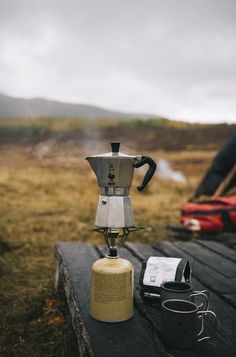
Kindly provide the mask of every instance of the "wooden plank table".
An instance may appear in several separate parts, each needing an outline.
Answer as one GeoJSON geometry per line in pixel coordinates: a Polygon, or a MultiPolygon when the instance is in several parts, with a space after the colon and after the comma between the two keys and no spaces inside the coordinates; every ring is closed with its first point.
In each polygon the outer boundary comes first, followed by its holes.
{"type": "MultiPolygon", "coordinates": [[[[130,260],[134,267],[134,317],[128,321],[113,324],[96,321],[89,316],[90,273],[93,262],[104,256],[106,251],[105,247],[95,246],[88,244],[60,243],[55,246],[55,254],[57,263],[56,284],[59,292],[64,292],[68,303],[73,325],[78,342],[78,356],[116,357],[125,355],[129,357],[156,357],[160,356],[193,357],[199,356],[204,357],[231,357],[236,356],[236,245],[227,246],[222,243],[211,241],[177,242],[173,243],[162,241],[152,246],[143,244],[126,243],[119,251],[121,257],[130,260]],[[210,309],[216,313],[218,321],[216,332],[212,339],[197,343],[194,348],[187,350],[173,350],[163,344],[160,308],[158,304],[143,302],[140,296],[139,277],[141,269],[141,262],[150,256],[159,256],[182,257],[188,258],[192,266],[192,282],[195,290],[208,289],[210,296],[210,309]]],[[[206,324],[206,330],[211,328],[212,323],[209,319],[206,324]]]]}

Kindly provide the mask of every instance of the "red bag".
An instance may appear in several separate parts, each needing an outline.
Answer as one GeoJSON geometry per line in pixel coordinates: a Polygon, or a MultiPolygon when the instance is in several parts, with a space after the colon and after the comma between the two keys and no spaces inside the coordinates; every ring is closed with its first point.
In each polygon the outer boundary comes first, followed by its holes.
{"type": "Polygon", "coordinates": [[[205,232],[236,232],[236,196],[230,196],[228,197],[220,197],[206,201],[198,203],[194,202],[190,202],[185,204],[181,207],[181,223],[187,230],[205,232]]]}

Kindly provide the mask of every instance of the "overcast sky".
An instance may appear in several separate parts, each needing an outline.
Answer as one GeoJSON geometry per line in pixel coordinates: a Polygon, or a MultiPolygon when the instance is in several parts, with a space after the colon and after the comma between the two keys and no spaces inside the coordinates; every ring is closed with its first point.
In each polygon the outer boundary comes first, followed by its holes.
{"type": "Polygon", "coordinates": [[[44,97],[65,101],[100,105],[106,108],[126,111],[158,114],[172,118],[196,121],[223,121],[236,122],[236,0],[56,0],[0,0],[0,91],[10,95],[22,97],[44,97]]]}

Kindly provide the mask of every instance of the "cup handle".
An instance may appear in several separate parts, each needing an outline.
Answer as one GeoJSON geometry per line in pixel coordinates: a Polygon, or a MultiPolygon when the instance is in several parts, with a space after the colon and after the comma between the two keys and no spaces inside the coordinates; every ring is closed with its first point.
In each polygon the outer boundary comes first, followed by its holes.
{"type": "Polygon", "coordinates": [[[204,319],[207,314],[209,314],[213,316],[214,318],[214,324],[211,332],[211,336],[206,336],[202,337],[197,340],[199,342],[212,337],[215,331],[217,324],[217,319],[216,315],[213,311],[207,310],[203,311],[198,311],[197,313],[199,320],[201,317],[201,328],[198,334],[197,335],[198,337],[201,336],[204,330],[204,319]]]}
{"type": "Polygon", "coordinates": [[[203,296],[203,300],[206,300],[204,301],[199,305],[198,306],[197,304],[198,308],[203,308],[203,309],[208,311],[209,307],[209,294],[207,290],[202,290],[204,291],[194,291],[190,296],[191,300],[193,298],[191,297],[199,296],[203,296]],[[204,304],[204,302],[205,303],[205,307],[204,304]],[[204,309],[203,307],[204,306],[204,309]]]}

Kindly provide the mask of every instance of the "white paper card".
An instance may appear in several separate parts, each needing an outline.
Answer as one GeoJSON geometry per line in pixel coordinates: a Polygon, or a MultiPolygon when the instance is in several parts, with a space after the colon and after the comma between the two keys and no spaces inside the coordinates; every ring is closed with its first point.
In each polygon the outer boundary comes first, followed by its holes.
{"type": "Polygon", "coordinates": [[[181,258],[175,258],[155,257],[150,257],[147,262],[146,269],[144,274],[143,283],[145,285],[160,287],[161,284],[166,281],[174,281],[178,264],[181,260],[181,258]]]}

